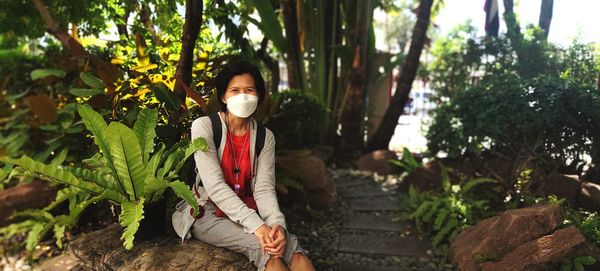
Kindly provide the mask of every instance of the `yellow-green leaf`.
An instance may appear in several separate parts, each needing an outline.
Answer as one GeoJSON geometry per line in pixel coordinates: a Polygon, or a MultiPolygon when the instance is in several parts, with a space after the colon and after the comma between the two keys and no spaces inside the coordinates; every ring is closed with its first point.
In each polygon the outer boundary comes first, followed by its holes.
{"type": "Polygon", "coordinates": [[[140,198],[140,199],[137,203],[133,202],[126,202],[120,205],[122,209],[119,217],[120,225],[126,228],[125,229],[121,237],[124,242],[124,247],[129,250],[133,247],[134,236],[139,228],[140,222],[144,217],[144,212],[143,208],[144,204],[144,198],[140,198]]]}
{"type": "Polygon", "coordinates": [[[142,161],[142,154],[139,142],[133,130],[122,124],[117,122],[111,122],[106,129],[106,135],[110,149],[110,155],[113,161],[118,177],[122,182],[125,189],[131,200],[137,200],[143,193],[145,182],[145,167],[142,161]]]}

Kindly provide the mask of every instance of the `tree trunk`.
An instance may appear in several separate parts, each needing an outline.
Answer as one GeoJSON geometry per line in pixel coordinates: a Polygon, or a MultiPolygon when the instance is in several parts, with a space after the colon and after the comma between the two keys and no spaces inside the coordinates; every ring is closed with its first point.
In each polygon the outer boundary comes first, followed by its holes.
{"type": "Polygon", "coordinates": [[[417,20],[413,30],[413,34],[411,39],[411,43],[407,57],[401,68],[401,73],[397,81],[397,85],[395,93],[385,114],[379,127],[367,145],[367,151],[372,151],[380,149],[388,149],[388,146],[398,122],[398,120],[409,97],[410,90],[418,69],[420,56],[425,43],[427,31],[430,21],[430,16],[433,0],[420,0],[417,16],[417,20]]]}
{"type": "Polygon", "coordinates": [[[346,89],[342,103],[340,115],[341,124],[342,142],[341,149],[344,150],[355,149],[362,150],[363,146],[363,139],[364,131],[363,127],[364,117],[363,110],[364,106],[364,96],[367,78],[366,68],[367,64],[368,29],[373,15],[372,1],[367,0],[357,2],[357,19],[351,34],[350,47],[353,51],[353,56],[352,65],[347,77],[348,79],[346,89]]]}
{"type": "Polygon", "coordinates": [[[270,78],[269,83],[270,81],[269,87],[270,87],[269,91],[272,93],[278,93],[278,87],[280,80],[280,74],[279,65],[278,61],[270,56],[266,51],[268,44],[268,40],[265,36],[262,41],[260,50],[257,52],[257,56],[265,63],[270,72],[270,78]]]}
{"type": "Polygon", "coordinates": [[[544,34],[546,39],[548,38],[551,22],[553,13],[553,4],[554,0],[542,0],[540,13],[539,20],[539,27],[544,30],[544,34]]]}
{"type": "Polygon", "coordinates": [[[186,12],[183,32],[181,40],[182,45],[178,64],[176,72],[176,80],[174,92],[181,100],[185,105],[185,100],[186,94],[185,90],[189,89],[192,79],[192,71],[194,56],[194,50],[197,38],[202,24],[203,2],[202,0],[186,0],[186,12]]]}
{"type": "Polygon", "coordinates": [[[302,86],[301,80],[303,80],[302,72],[304,68],[303,68],[301,55],[298,24],[297,7],[297,0],[282,0],[281,4],[284,20],[285,37],[287,44],[286,63],[287,67],[288,81],[289,88],[301,90],[302,86]]]}

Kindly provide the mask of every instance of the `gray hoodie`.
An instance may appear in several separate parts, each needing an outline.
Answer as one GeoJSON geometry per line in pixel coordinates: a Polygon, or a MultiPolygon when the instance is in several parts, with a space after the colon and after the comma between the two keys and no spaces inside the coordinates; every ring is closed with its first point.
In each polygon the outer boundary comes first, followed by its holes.
{"type": "MultiPolygon", "coordinates": [[[[254,233],[261,225],[265,224],[270,227],[276,224],[286,228],[284,215],[280,210],[277,200],[275,188],[275,140],[272,132],[265,128],[265,141],[264,146],[257,160],[256,173],[252,181],[252,192],[258,208],[258,213],[245,205],[242,201],[227,184],[224,179],[220,163],[225,145],[226,135],[226,126],[222,118],[222,132],[220,148],[216,151],[213,139],[213,133],[210,119],[207,115],[193,121],[191,129],[191,140],[200,137],[205,138],[209,147],[205,152],[199,151],[194,154],[197,174],[195,182],[195,187],[201,196],[195,198],[201,207],[207,202],[208,198],[217,206],[233,221],[242,225],[246,233],[254,233]]],[[[183,241],[191,237],[190,229],[195,221],[190,212],[191,207],[183,200],[176,205],[176,209],[172,216],[172,224],[176,233],[181,237],[183,241]]],[[[250,131],[250,154],[251,168],[254,168],[254,155],[257,130],[257,122],[251,118],[250,131]]]]}

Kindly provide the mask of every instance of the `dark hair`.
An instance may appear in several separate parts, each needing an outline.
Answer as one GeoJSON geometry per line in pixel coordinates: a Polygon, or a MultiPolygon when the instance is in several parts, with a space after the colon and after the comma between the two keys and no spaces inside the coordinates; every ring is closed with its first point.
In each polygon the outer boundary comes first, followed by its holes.
{"type": "Polygon", "coordinates": [[[249,74],[253,77],[255,85],[258,95],[259,99],[258,104],[261,104],[265,97],[265,85],[264,80],[258,68],[250,63],[246,61],[241,61],[239,62],[230,63],[223,67],[218,74],[215,79],[215,84],[217,92],[217,100],[220,105],[221,109],[224,113],[227,109],[225,102],[223,104],[222,98],[226,91],[228,85],[231,80],[234,76],[245,74],[249,74]]]}

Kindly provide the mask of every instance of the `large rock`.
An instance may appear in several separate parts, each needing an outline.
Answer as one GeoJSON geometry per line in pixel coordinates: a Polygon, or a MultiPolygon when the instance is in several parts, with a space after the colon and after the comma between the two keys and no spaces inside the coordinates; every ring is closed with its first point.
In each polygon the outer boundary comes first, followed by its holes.
{"type": "Polygon", "coordinates": [[[579,177],[576,175],[553,174],[544,179],[544,180],[541,184],[540,190],[542,195],[555,195],[561,198],[565,198],[573,207],[577,202],[577,197],[582,187],[582,183],[579,181],[579,177]]]}
{"type": "Polygon", "coordinates": [[[3,190],[0,191],[0,227],[10,224],[10,220],[9,218],[14,212],[27,209],[44,207],[54,200],[57,189],[54,187],[50,187],[46,181],[34,180],[33,182],[26,184],[20,185],[3,190]]]}
{"type": "Polygon", "coordinates": [[[487,262],[482,265],[482,270],[487,271],[527,271],[550,270],[558,270],[560,267],[565,256],[579,247],[585,245],[585,239],[575,225],[567,228],[559,230],[550,235],[544,236],[535,240],[530,241],[520,246],[513,251],[507,254],[498,262],[487,262]]]}
{"type": "Polygon", "coordinates": [[[179,270],[220,271],[225,270],[234,271],[257,270],[244,255],[221,248],[215,247],[194,239],[181,243],[180,239],[173,235],[161,236],[151,240],[143,241],[135,240],[133,249],[127,251],[123,246],[120,237],[123,230],[119,225],[115,224],[101,230],[86,234],[78,238],[69,245],[70,254],[74,256],[84,270],[121,270],[125,271],[144,270],[161,270],[179,270]]]}
{"type": "Polygon", "coordinates": [[[325,164],[322,159],[314,155],[300,152],[287,153],[289,154],[276,157],[277,172],[290,176],[301,183],[308,198],[310,204],[317,207],[327,207],[332,206],[337,203],[335,189],[329,175],[325,164]]]}
{"type": "Polygon", "coordinates": [[[587,210],[594,211],[600,211],[600,185],[598,184],[587,182],[582,183],[581,191],[579,195],[578,199],[580,206],[587,210]]]}
{"type": "Polygon", "coordinates": [[[500,215],[480,221],[479,223],[462,231],[451,244],[450,252],[451,260],[458,266],[461,271],[480,270],[476,259],[500,259],[507,253],[512,251],[522,244],[529,241],[534,240],[553,231],[556,227],[562,223],[564,219],[564,213],[559,205],[544,205],[533,206],[525,208],[507,211],[500,215]]]}
{"type": "Polygon", "coordinates": [[[401,172],[400,168],[391,164],[388,160],[397,159],[398,157],[395,152],[388,150],[377,150],[370,153],[364,155],[359,158],[355,163],[355,164],[359,170],[367,171],[376,172],[383,175],[396,174],[401,172]]]}

